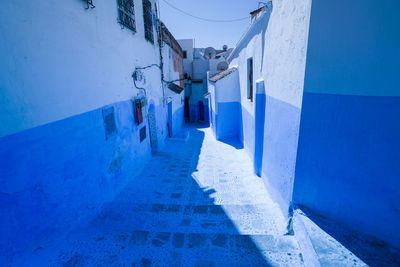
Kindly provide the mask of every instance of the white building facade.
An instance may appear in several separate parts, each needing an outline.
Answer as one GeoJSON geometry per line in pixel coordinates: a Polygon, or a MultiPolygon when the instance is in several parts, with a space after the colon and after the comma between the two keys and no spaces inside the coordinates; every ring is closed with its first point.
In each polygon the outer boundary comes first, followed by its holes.
{"type": "Polygon", "coordinates": [[[178,41],[184,52],[184,76],[190,78],[190,82],[185,83],[185,121],[209,123],[209,104],[208,99],[204,96],[207,92],[207,72],[214,74],[218,73],[221,67],[220,63],[222,62],[228,66],[226,62],[228,56],[232,49],[228,50],[227,45],[221,50],[216,50],[212,48],[194,48],[194,39],[182,39],[178,41]],[[206,55],[206,51],[213,51],[211,55],[206,55]]]}
{"type": "Polygon", "coordinates": [[[230,68],[226,74],[210,75],[209,83],[211,106],[212,122],[211,126],[217,139],[222,140],[236,138],[241,145],[245,148],[254,163],[254,171],[261,177],[274,198],[285,214],[289,215],[289,209],[291,205],[294,179],[301,106],[305,68],[307,43],[311,1],[273,1],[253,12],[250,25],[228,58],[230,68]]]}

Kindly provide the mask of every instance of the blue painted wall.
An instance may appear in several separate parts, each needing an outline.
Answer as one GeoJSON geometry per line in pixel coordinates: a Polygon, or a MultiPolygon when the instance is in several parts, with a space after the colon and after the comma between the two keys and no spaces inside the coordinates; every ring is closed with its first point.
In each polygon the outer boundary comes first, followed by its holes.
{"type": "Polygon", "coordinates": [[[172,125],[173,132],[173,136],[178,136],[183,134],[184,120],[184,107],[182,106],[175,110],[172,117],[173,124],[172,125]]]}
{"type": "Polygon", "coordinates": [[[292,201],[292,195],[294,179],[294,171],[296,159],[301,109],[286,102],[267,95],[266,102],[266,121],[264,131],[264,144],[262,164],[262,168],[263,180],[274,199],[278,202],[284,213],[288,212],[289,206],[292,201]]]}
{"type": "Polygon", "coordinates": [[[281,0],[273,0],[265,11],[260,13],[252,20],[252,24],[239,42],[230,59],[230,67],[237,66],[239,74],[240,97],[242,120],[241,138],[245,148],[255,165],[255,172],[259,174],[271,195],[281,209],[284,215],[289,218],[289,209],[291,204],[295,172],[296,158],[304,77],[311,1],[281,0]],[[259,98],[254,91],[253,102],[247,98],[248,78],[247,62],[249,58],[253,58],[253,88],[256,88],[256,83],[263,82],[265,87],[265,98],[259,98]],[[258,105],[262,106],[265,100],[264,116],[265,120],[263,125],[257,118],[258,105]],[[263,132],[262,143],[254,141],[259,139],[259,132],[263,132]]]}
{"type": "Polygon", "coordinates": [[[210,96],[209,100],[214,101],[209,104],[209,109],[211,110],[212,118],[212,128],[217,140],[234,140],[239,146],[242,141],[242,116],[240,98],[240,93],[238,71],[234,69],[230,74],[215,82],[208,82],[210,96]]]}
{"type": "Polygon", "coordinates": [[[216,125],[216,136],[217,140],[222,140],[232,138],[239,138],[239,134],[240,112],[240,102],[224,102],[222,103],[218,103],[218,112],[215,117],[216,125]]]}
{"type": "Polygon", "coordinates": [[[114,104],[117,133],[106,140],[102,113],[102,109],[99,109],[7,136],[0,139],[0,262],[4,263],[15,257],[27,249],[34,249],[40,246],[41,242],[51,235],[65,232],[81,220],[93,216],[102,204],[112,199],[120,189],[130,181],[141,169],[151,156],[148,127],[146,119],[140,126],[135,126],[131,101],[125,101],[114,104]],[[146,139],[140,144],[139,129],[146,125],[146,139]]]}
{"type": "Polygon", "coordinates": [[[300,131],[299,149],[297,161],[294,197],[296,203],[316,213],[342,223],[354,230],[386,240],[395,245],[400,246],[400,171],[399,158],[400,144],[399,140],[400,130],[400,97],[349,96],[328,94],[305,93],[304,97],[300,131]]]}
{"type": "Polygon", "coordinates": [[[316,1],[312,4],[310,34],[302,110],[294,192],[294,203],[318,215],[325,217],[357,232],[383,240],[392,245],[400,247],[400,162],[400,89],[398,79],[398,71],[400,67],[400,20],[398,14],[400,2],[395,0],[381,1],[362,0],[340,1],[316,1]]]}
{"type": "MultiPolygon", "coordinates": [[[[190,118],[190,122],[199,122],[200,119],[199,106],[198,104],[190,104],[189,106],[190,118]]],[[[204,101],[203,99],[204,109],[204,121],[201,121],[205,124],[209,124],[209,109],[207,101],[204,101]]]]}

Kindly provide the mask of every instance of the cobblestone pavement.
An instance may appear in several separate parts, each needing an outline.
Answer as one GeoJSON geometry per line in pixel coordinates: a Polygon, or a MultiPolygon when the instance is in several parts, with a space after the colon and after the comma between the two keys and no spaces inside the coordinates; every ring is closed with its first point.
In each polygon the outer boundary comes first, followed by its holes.
{"type": "Polygon", "coordinates": [[[279,209],[271,200],[260,178],[253,174],[252,164],[245,151],[215,140],[209,128],[189,128],[190,136],[189,141],[170,140],[162,151],[156,153],[140,175],[134,178],[130,184],[111,202],[105,205],[97,217],[86,225],[74,230],[51,256],[36,257],[41,266],[227,266],[303,266],[302,256],[297,243],[294,237],[286,235],[286,223],[279,209]]]}

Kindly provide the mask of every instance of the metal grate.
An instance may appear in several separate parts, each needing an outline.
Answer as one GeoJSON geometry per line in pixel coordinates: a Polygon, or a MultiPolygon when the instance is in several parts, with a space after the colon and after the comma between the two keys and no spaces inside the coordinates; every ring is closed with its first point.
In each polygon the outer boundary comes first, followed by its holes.
{"type": "Polygon", "coordinates": [[[119,20],[118,22],[122,25],[130,29],[135,32],[136,32],[135,18],[134,11],[134,0],[118,0],[118,12],[119,20]]]}
{"type": "Polygon", "coordinates": [[[148,0],[143,0],[143,11],[144,21],[145,35],[145,39],[154,44],[153,21],[152,23],[152,6],[150,1],[148,0]]]}
{"type": "Polygon", "coordinates": [[[103,115],[103,119],[105,128],[106,136],[106,140],[108,139],[117,132],[115,120],[114,109],[114,107],[110,107],[102,110],[103,115]]]}

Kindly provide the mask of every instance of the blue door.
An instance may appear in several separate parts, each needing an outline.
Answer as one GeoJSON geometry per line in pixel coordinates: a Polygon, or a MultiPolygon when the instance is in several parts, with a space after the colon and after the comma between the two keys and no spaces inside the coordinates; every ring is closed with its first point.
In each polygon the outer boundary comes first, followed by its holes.
{"type": "Polygon", "coordinates": [[[204,121],[205,120],[204,109],[204,103],[202,101],[198,101],[199,111],[199,119],[200,121],[204,121]]]}
{"type": "Polygon", "coordinates": [[[263,154],[264,132],[265,116],[266,98],[264,85],[264,81],[259,81],[261,82],[257,82],[256,87],[255,110],[255,138],[254,161],[254,170],[257,175],[261,177],[262,166],[263,154]]]}

